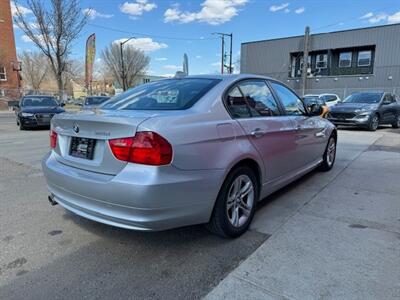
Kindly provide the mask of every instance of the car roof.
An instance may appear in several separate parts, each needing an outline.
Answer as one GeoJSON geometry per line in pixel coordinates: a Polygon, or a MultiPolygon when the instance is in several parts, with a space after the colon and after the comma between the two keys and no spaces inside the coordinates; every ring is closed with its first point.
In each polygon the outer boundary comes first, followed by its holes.
{"type": "Polygon", "coordinates": [[[371,90],[369,91],[361,91],[350,93],[353,94],[360,94],[364,93],[368,94],[371,93],[378,94],[376,93],[382,94],[386,93],[387,94],[392,94],[389,92],[387,92],[375,90],[371,90]]]}
{"type": "Polygon", "coordinates": [[[31,98],[35,98],[48,97],[54,98],[54,96],[48,95],[24,95],[23,98],[27,97],[31,98]]]}
{"type": "Polygon", "coordinates": [[[266,76],[254,74],[204,74],[200,75],[191,75],[180,78],[180,79],[189,78],[196,78],[211,79],[215,79],[233,81],[240,79],[253,78],[257,78],[271,80],[276,80],[272,78],[267,76],[266,76]]]}

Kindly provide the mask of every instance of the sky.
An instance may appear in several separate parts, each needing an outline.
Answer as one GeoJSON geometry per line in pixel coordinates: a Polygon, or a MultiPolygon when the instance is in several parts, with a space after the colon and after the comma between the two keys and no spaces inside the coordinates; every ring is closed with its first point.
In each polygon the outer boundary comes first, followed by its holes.
{"type": "MultiPolygon", "coordinates": [[[[81,0],[82,14],[90,9],[90,20],[74,45],[72,53],[73,57],[84,61],[85,43],[87,37],[92,33],[96,33],[97,64],[101,64],[100,54],[102,49],[110,43],[134,36],[129,44],[146,52],[151,59],[147,74],[169,76],[182,69],[183,54],[187,53],[189,60],[189,74],[207,74],[220,72],[221,41],[213,32],[233,33],[233,62],[240,61],[240,44],[244,42],[299,35],[304,34],[304,27],[309,25],[312,33],[328,32],[355,28],[400,23],[400,0],[303,0],[281,1],[253,0],[193,0],[189,1],[175,0],[81,0]]],[[[34,50],[36,46],[15,26],[17,51],[34,50]]],[[[24,0],[18,0],[27,18],[33,21],[32,14],[24,5],[24,0]]]]}

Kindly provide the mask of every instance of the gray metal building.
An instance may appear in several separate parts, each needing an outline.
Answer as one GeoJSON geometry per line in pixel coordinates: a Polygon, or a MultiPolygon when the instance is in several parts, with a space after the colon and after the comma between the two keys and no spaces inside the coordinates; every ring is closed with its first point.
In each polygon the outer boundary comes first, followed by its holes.
{"type": "MultiPolygon", "coordinates": [[[[317,34],[311,34],[309,41],[309,53],[307,71],[306,94],[335,93],[342,97],[356,91],[365,90],[381,90],[393,92],[400,96],[400,24],[380,26],[317,34]]],[[[241,48],[241,73],[249,73],[265,75],[281,80],[300,94],[302,90],[302,71],[304,44],[304,35],[291,37],[242,43],[241,48]]]]}

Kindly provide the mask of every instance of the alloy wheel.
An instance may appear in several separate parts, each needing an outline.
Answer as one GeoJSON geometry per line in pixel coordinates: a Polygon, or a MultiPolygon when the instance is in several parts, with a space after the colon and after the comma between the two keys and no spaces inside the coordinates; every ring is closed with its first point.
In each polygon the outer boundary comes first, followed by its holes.
{"type": "Polygon", "coordinates": [[[372,120],[372,129],[375,130],[378,128],[379,124],[379,117],[375,115],[372,120]]]}
{"type": "Polygon", "coordinates": [[[232,183],[227,196],[228,198],[226,202],[226,210],[228,217],[229,221],[231,225],[237,228],[242,226],[246,223],[250,216],[254,203],[254,185],[252,181],[248,175],[242,174],[237,177],[232,183]]]}
{"type": "Polygon", "coordinates": [[[327,154],[326,160],[328,165],[331,166],[334,162],[336,154],[336,143],[334,138],[330,138],[329,143],[327,149],[327,154]]]}

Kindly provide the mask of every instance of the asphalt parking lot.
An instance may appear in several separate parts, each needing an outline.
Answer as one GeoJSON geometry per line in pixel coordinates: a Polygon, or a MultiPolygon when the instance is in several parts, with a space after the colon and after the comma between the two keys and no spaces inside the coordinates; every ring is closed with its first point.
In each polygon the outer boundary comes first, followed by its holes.
{"type": "Polygon", "coordinates": [[[248,233],[236,240],[221,239],[208,233],[201,225],[156,233],[143,233],[119,229],[86,220],[69,213],[59,206],[51,207],[47,200],[47,192],[40,166],[41,157],[48,151],[48,130],[19,131],[12,114],[0,113],[0,299],[66,299],[89,298],[103,299],[118,298],[145,299],[220,299],[224,298],[239,299],[399,299],[400,292],[400,130],[382,128],[375,132],[340,129],[337,160],[334,169],[328,173],[313,172],[263,201],[259,207],[252,228],[248,233]]]}

